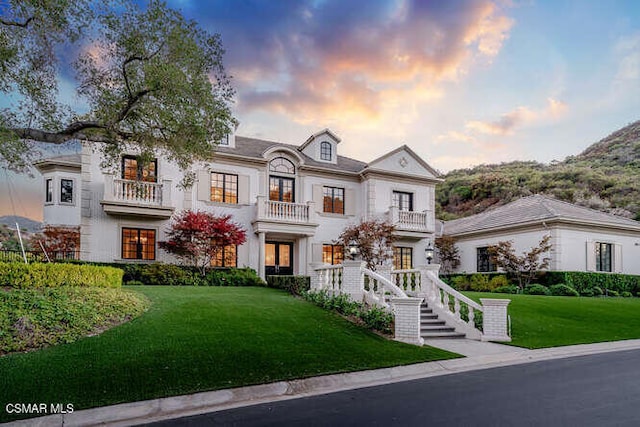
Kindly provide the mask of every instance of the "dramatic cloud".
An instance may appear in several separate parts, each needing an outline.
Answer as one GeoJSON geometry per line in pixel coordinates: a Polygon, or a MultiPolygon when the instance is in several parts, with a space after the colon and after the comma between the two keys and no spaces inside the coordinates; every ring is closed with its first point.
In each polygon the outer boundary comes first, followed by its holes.
{"type": "Polygon", "coordinates": [[[552,98],[548,98],[546,108],[539,111],[534,111],[527,107],[521,106],[512,111],[502,115],[497,121],[470,121],[466,123],[466,129],[482,134],[495,135],[512,135],[515,129],[535,122],[546,120],[553,120],[559,118],[566,110],[566,104],[552,98]]]}
{"type": "Polygon", "coordinates": [[[438,86],[443,81],[459,79],[474,61],[481,59],[489,61],[498,53],[513,23],[494,2],[486,0],[472,0],[457,2],[428,2],[416,0],[379,1],[353,0],[346,2],[335,0],[320,1],[282,1],[251,4],[231,2],[215,6],[217,15],[211,19],[213,27],[220,28],[225,45],[230,47],[228,55],[229,68],[238,89],[238,107],[243,111],[262,109],[285,113],[298,122],[329,122],[345,118],[375,120],[388,113],[390,104],[411,108],[410,104],[439,97],[442,91],[438,86]]]}

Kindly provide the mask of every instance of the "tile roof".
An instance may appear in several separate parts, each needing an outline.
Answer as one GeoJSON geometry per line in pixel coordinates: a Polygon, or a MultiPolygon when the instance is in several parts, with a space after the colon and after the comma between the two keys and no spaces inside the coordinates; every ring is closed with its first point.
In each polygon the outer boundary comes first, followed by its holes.
{"type": "Polygon", "coordinates": [[[444,234],[451,235],[456,235],[480,231],[512,227],[527,223],[557,220],[563,220],[625,228],[634,228],[640,231],[640,222],[568,203],[540,195],[525,197],[497,208],[464,218],[445,222],[444,227],[444,234]]]}
{"type": "Polygon", "coordinates": [[[336,170],[352,172],[356,173],[362,171],[367,165],[367,163],[346,157],[338,155],[337,164],[328,163],[316,161],[299,150],[299,146],[277,142],[245,137],[236,136],[235,144],[235,148],[219,146],[216,151],[221,153],[234,154],[259,159],[264,159],[263,153],[270,148],[275,147],[282,147],[294,150],[304,159],[305,165],[313,166],[331,170],[336,170]]]}

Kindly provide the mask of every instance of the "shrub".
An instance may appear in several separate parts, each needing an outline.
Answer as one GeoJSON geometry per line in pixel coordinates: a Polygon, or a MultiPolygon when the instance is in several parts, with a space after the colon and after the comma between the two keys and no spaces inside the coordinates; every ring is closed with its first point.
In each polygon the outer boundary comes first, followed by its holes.
{"type": "Polygon", "coordinates": [[[621,293],[621,296],[626,298],[630,297],[633,297],[633,294],[631,292],[625,291],[621,293]]]}
{"type": "Polygon", "coordinates": [[[466,291],[470,289],[470,284],[469,279],[465,276],[456,276],[451,279],[451,286],[455,289],[459,291],[466,291]]]}
{"type": "Polygon", "coordinates": [[[58,287],[54,288],[28,289],[14,289],[10,291],[0,291],[0,355],[12,352],[32,350],[55,344],[72,342],[93,332],[98,332],[142,314],[148,306],[148,300],[139,294],[115,289],[80,287],[58,287]]]}
{"type": "Polygon", "coordinates": [[[542,285],[538,284],[532,284],[525,287],[524,292],[525,294],[532,295],[550,295],[550,292],[548,288],[542,285]]]}
{"type": "Polygon", "coordinates": [[[507,277],[504,275],[498,275],[492,277],[489,282],[489,286],[491,291],[493,291],[498,288],[502,287],[506,287],[510,285],[509,284],[507,277]]]}
{"type": "Polygon", "coordinates": [[[303,297],[307,300],[325,309],[335,311],[346,316],[355,318],[364,324],[367,328],[376,330],[386,334],[392,334],[391,327],[393,323],[393,315],[382,308],[376,307],[367,307],[364,303],[352,301],[347,294],[332,296],[325,290],[317,292],[304,292],[303,297]]]}
{"type": "Polygon", "coordinates": [[[249,268],[231,268],[227,269],[220,269],[210,270],[206,275],[202,284],[210,286],[262,286],[265,284],[253,269],[249,268]]]}
{"type": "Polygon", "coordinates": [[[593,291],[594,296],[602,296],[604,294],[603,289],[597,286],[593,286],[595,287],[591,288],[593,291]]]}
{"type": "Polygon", "coordinates": [[[481,274],[473,274],[470,279],[470,290],[478,292],[485,292],[490,290],[489,281],[488,276],[481,274]]]}
{"type": "Polygon", "coordinates": [[[497,288],[493,290],[493,292],[498,293],[513,294],[517,294],[519,290],[518,286],[512,285],[508,285],[510,286],[502,286],[497,288]]]}
{"type": "Polygon", "coordinates": [[[300,296],[301,295],[310,289],[310,278],[307,276],[267,276],[267,286],[278,289],[282,289],[287,291],[294,295],[300,296]]]}
{"type": "Polygon", "coordinates": [[[576,290],[569,286],[564,284],[557,284],[549,287],[549,291],[551,292],[551,295],[558,296],[579,296],[579,294],[576,290]]]}
{"type": "Polygon", "coordinates": [[[613,290],[607,290],[606,295],[612,297],[618,297],[620,295],[617,291],[613,290]]]}
{"type": "Polygon", "coordinates": [[[0,263],[0,286],[18,288],[35,288],[69,286],[94,287],[105,287],[116,288],[122,286],[123,271],[117,268],[86,265],[59,263],[35,263],[31,264],[15,263],[0,263]]]}
{"type": "Polygon", "coordinates": [[[198,280],[194,278],[195,273],[176,265],[170,264],[154,263],[142,266],[139,271],[140,281],[147,285],[155,286],[159,285],[174,286],[196,285],[198,280]]]}
{"type": "Polygon", "coordinates": [[[142,286],[145,284],[141,282],[136,280],[132,280],[124,283],[126,284],[124,285],[129,286],[142,286]]]}
{"type": "Polygon", "coordinates": [[[591,297],[595,296],[595,293],[593,289],[585,289],[581,291],[583,292],[578,293],[582,296],[587,297],[591,297]]]}

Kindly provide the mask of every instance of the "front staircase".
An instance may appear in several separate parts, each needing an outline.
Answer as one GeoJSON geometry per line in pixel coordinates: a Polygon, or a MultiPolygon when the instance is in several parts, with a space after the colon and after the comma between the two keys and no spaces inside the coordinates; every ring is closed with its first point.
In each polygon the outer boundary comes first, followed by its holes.
{"type": "Polygon", "coordinates": [[[441,339],[447,338],[448,339],[457,339],[466,337],[465,333],[456,332],[454,327],[448,326],[444,320],[440,320],[438,314],[435,314],[426,302],[422,302],[420,315],[421,319],[420,330],[422,339],[432,339],[436,338],[441,339]]]}

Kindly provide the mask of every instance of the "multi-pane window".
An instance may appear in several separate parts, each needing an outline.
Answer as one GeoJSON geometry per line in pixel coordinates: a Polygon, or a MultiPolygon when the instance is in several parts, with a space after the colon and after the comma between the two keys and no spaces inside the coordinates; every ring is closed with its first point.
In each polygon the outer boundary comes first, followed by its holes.
{"type": "Polygon", "coordinates": [[[229,146],[229,134],[225,134],[227,135],[223,136],[219,142],[219,145],[224,146],[229,146]]]}
{"type": "Polygon", "coordinates": [[[321,160],[330,161],[331,161],[332,157],[332,147],[330,143],[325,141],[321,143],[320,148],[320,156],[321,160]]]}
{"type": "Polygon", "coordinates": [[[344,188],[328,187],[323,187],[323,212],[330,213],[344,214],[344,188]]]}
{"type": "Polygon", "coordinates": [[[211,173],[211,201],[225,203],[234,204],[238,204],[238,177],[237,175],[221,173],[211,173]]]}
{"type": "Polygon", "coordinates": [[[413,211],[413,194],[405,192],[393,191],[393,206],[398,208],[399,210],[408,211],[413,211]]]}
{"type": "Polygon", "coordinates": [[[497,266],[494,261],[492,257],[488,247],[481,247],[477,249],[477,272],[490,272],[497,271],[497,266]]]}
{"type": "Polygon", "coordinates": [[[290,178],[281,177],[275,176],[271,176],[269,182],[269,200],[274,201],[278,201],[292,203],[295,201],[294,192],[294,179],[290,178]]]}
{"type": "Polygon", "coordinates": [[[211,262],[211,267],[237,267],[237,245],[227,245],[222,248],[222,250],[218,251],[215,258],[211,262]]]}
{"type": "Polygon", "coordinates": [[[122,228],[122,259],[156,260],[155,259],[156,230],[132,228],[122,228]]]}
{"type": "Polygon", "coordinates": [[[393,247],[393,265],[395,270],[405,270],[413,268],[413,248],[409,247],[393,247]]]}
{"type": "Polygon", "coordinates": [[[344,247],[341,245],[324,244],[322,250],[322,259],[323,263],[335,265],[336,264],[342,264],[344,259],[344,247]]]}
{"type": "Polygon", "coordinates": [[[60,202],[69,204],[73,203],[73,180],[69,179],[61,179],[60,184],[60,202]]]}
{"type": "Polygon", "coordinates": [[[272,160],[269,165],[269,171],[272,172],[290,174],[295,174],[295,167],[293,163],[287,159],[282,157],[279,157],[272,160]]]}
{"type": "Polygon", "coordinates": [[[122,178],[128,180],[151,182],[157,182],[157,160],[153,160],[146,163],[140,162],[136,156],[124,156],[122,162],[122,178]]]}
{"type": "Polygon", "coordinates": [[[45,182],[45,202],[48,203],[52,203],[53,201],[53,179],[47,179],[45,182]]]}
{"type": "Polygon", "coordinates": [[[596,271],[607,272],[612,272],[612,244],[608,243],[599,243],[599,242],[595,244],[596,267],[596,271]]]}

